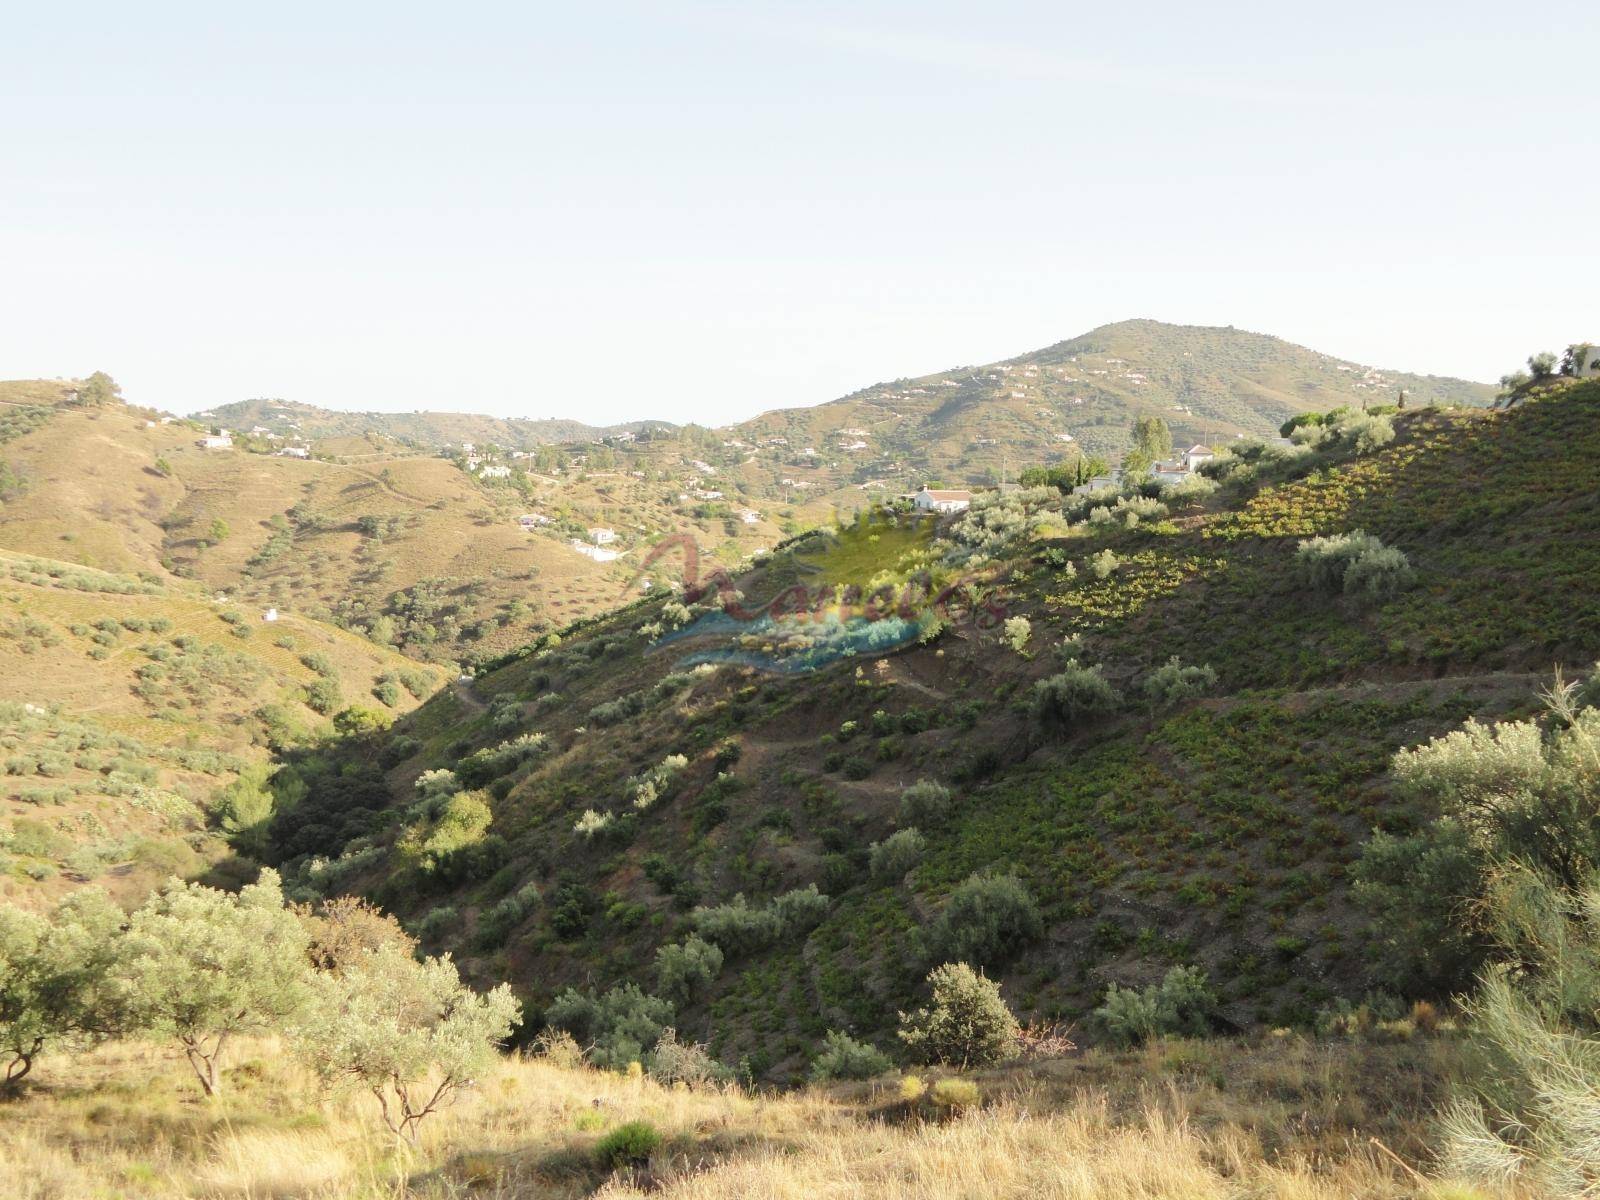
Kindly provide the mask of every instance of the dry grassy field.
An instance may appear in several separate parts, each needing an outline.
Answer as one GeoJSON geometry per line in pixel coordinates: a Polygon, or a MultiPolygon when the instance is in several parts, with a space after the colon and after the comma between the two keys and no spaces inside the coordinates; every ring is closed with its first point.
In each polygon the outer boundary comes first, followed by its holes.
{"type": "Polygon", "coordinates": [[[1255,1042],[1163,1042],[1126,1054],[1096,1052],[974,1076],[980,1100],[972,1106],[902,1098],[917,1087],[899,1075],[839,1090],[760,1095],[729,1087],[695,1088],[509,1056],[452,1107],[425,1123],[418,1147],[404,1147],[383,1132],[367,1095],[327,1096],[270,1040],[239,1047],[221,1099],[204,1101],[175,1051],[139,1044],[114,1045],[82,1058],[46,1060],[35,1091],[2,1111],[0,1195],[9,1200],[77,1200],[88,1197],[408,1198],[412,1197],[749,1199],[768,1198],[1175,1200],[1467,1200],[1491,1195],[1427,1175],[1428,1109],[1413,1103],[1448,1071],[1456,1050],[1444,1035],[1383,1045],[1269,1037],[1255,1042]],[[661,1139],[646,1155],[607,1159],[607,1134],[644,1121],[661,1139]]]}

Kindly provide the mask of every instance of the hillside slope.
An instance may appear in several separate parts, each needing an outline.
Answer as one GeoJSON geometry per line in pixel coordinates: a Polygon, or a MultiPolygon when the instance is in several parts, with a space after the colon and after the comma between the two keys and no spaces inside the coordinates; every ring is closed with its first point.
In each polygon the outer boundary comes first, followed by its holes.
{"type": "Polygon", "coordinates": [[[794,449],[807,444],[832,454],[842,445],[867,444],[841,454],[855,466],[849,483],[886,479],[891,490],[912,489],[927,477],[953,485],[994,482],[1014,474],[1020,464],[1065,458],[1077,450],[1115,458],[1127,447],[1129,430],[1138,417],[1157,416],[1169,422],[1177,446],[1230,441],[1240,435],[1268,436],[1296,413],[1394,403],[1403,389],[1410,404],[1487,405],[1494,393],[1489,385],[1370,368],[1316,352],[1270,336],[1226,328],[1186,326],[1137,319],[1108,325],[1041,350],[995,363],[880,384],[816,408],[776,410],[734,428],[739,437],[759,445],[781,437],[794,449]]]}
{"type": "Polygon", "coordinates": [[[286,612],[268,623],[259,611],[219,604],[194,589],[0,550],[0,748],[0,896],[40,905],[64,889],[93,879],[132,899],[170,873],[194,874],[229,853],[215,806],[219,794],[239,776],[264,770],[271,746],[328,729],[325,716],[352,704],[394,714],[410,710],[442,682],[442,675],[338,629],[286,612]]]}
{"type": "MultiPolygon", "coordinates": [[[[411,759],[381,777],[393,800],[283,809],[275,825],[279,858],[345,854],[321,884],[373,892],[486,979],[512,978],[538,1007],[567,985],[655,984],[654,954],[696,927],[726,944],[717,977],[676,1011],[677,1026],[759,1072],[792,1072],[829,1027],[884,1038],[929,964],[952,954],[939,914],[974,873],[1014,874],[1039,907],[1042,927],[1008,946],[976,953],[1026,1019],[1080,1019],[1111,983],[1146,983],[1176,962],[1208,969],[1234,1026],[1307,1021],[1320,1004],[1372,986],[1366,923],[1351,902],[1346,872],[1373,827],[1405,829],[1429,815],[1392,799],[1385,779],[1390,753],[1478,716],[1526,709],[1554,664],[1583,669],[1600,656],[1599,385],[1589,383],[1502,413],[1468,409],[1407,411],[1387,443],[1364,421],[1313,451],[1247,451],[1221,464],[1222,490],[1149,502],[1064,498],[1049,489],[1006,497],[938,528],[892,513],[792,543],[738,581],[730,616],[656,597],[539,643],[461,691],[440,696],[400,725],[411,759]],[[1365,529],[1409,556],[1414,585],[1391,594],[1329,594],[1307,584],[1295,564],[1301,539],[1365,529]],[[1063,717],[1063,700],[1032,714],[1034,688],[1071,659],[1098,666],[1123,698],[1109,713],[1063,717]],[[1172,656],[1217,673],[1207,696],[1166,709],[1144,702],[1144,683],[1172,656]],[[813,884],[829,899],[770,910],[787,935],[774,937],[767,918],[723,909],[720,935],[696,905],[752,904],[813,884]],[[926,844],[900,874],[873,874],[869,849],[906,823],[920,826],[926,844]],[[827,619],[854,586],[890,599],[841,628],[827,619]],[[920,778],[952,788],[953,809],[902,796],[920,778]],[[412,780],[445,768],[456,778],[433,779],[418,802],[412,780]],[[729,940],[728,921],[754,931],[729,940]]],[[[305,781],[379,774],[385,740],[354,740],[335,755],[294,760],[288,777],[305,781]]]]}

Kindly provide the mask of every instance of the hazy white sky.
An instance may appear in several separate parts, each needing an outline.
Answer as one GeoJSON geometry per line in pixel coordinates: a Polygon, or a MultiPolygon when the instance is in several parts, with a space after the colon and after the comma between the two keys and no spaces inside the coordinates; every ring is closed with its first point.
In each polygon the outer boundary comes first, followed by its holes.
{"type": "Polygon", "coordinates": [[[1493,379],[1533,350],[1600,336],[1600,5],[1581,3],[1118,4],[889,2],[518,4],[117,4],[59,1],[7,10],[0,92],[0,378],[111,371],[132,400],[183,410],[262,395],[346,408],[456,408],[510,415],[729,421],[778,405],[816,403],[881,379],[1010,356],[1124,317],[1241,325],[1381,366],[1493,379]]]}

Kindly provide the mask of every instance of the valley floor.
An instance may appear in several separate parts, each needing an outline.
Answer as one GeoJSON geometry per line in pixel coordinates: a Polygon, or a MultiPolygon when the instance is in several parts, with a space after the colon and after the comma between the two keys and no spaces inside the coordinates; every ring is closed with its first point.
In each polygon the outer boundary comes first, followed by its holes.
{"type": "Polygon", "coordinates": [[[729,1089],[668,1088],[638,1078],[510,1056],[450,1108],[426,1122],[416,1150],[401,1149],[377,1124],[375,1103],[365,1094],[326,1099],[273,1040],[239,1047],[220,1100],[205,1102],[177,1052],[134,1043],[41,1063],[33,1091],[0,1111],[0,1196],[8,1200],[84,1200],[91,1197],[410,1198],[456,1197],[723,1200],[842,1198],[957,1200],[1046,1197],[1079,1200],[1334,1200],[1346,1197],[1488,1200],[1488,1194],[1428,1179],[1429,1118],[1459,1052],[1448,1033],[1382,1042],[1331,1042],[1290,1035],[1238,1041],[1169,1041],[1122,1053],[1095,1051],[966,1077],[980,1088],[980,1106],[959,1110],[903,1100],[903,1078],[766,1097],[729,1089]],[[642,1120],[663,1139],[647,1158],[615,1167],[603,1161],[602,1140],[620,1127],[642,1120]]]}

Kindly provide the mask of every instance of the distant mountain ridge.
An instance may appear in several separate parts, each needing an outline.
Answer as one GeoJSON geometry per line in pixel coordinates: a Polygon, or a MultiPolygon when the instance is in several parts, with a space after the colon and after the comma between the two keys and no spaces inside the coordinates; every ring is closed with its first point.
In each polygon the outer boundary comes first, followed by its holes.
{"type": "MultiPolygon", "coordinates": [[[[837,434],[910,461],[914,468],[961,475],[965,469],[986,469],[997,447],[1014,461],[1047,447],[1058,457],[1070,446],[1101,454],[1119,451],[1136,416],[1163,415],[1181,441],[1271,434],[1285,420],[1299,412],[1396,401],[1403,390],[1409,403],[1486,405],[1495,394],[1491,384],[1375,368],[1299,346],[1276,337],[1225,327],[1183,326],[1139,318],[1110,324],[1044,348],[986,365],[964,367],[876,384],[820,405],[775,409],[722,429],[734,438],[824,439],[837,434]]],[[[312,440],[383,435],[435,449],[467,442],[519,449],[676,429],[673,423],[647,420],[600,427],[573,420],[505,418],[453,412],[341,412],[288,401],[251,400],[217,406],[200,417],[235,429],[263,428],[312,440]]]]}
{"type": "Polygon", "coordinates": [[[372,433],[432,449],[468,443],[526,450],[540,445],[590,441],[626,434],[638,435],[653,430],[669,431],[677,427],[669,423],[649,420],[602,426],[566,419],[501,418],[464,412],[420,411],[405,413],[333,410],[296,402],[272,399],[251,399],[218,406],[195,415],[200,420],[214,422],[234,430],[260,427],[283,436],[297,435],[312,441],[336,438],[360,438],[372,433]]]}

